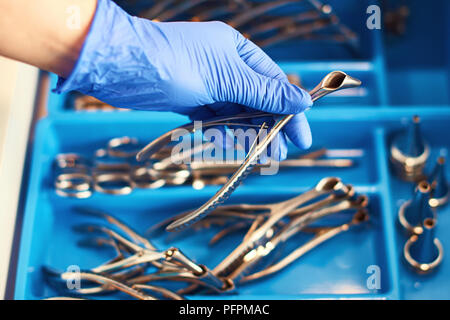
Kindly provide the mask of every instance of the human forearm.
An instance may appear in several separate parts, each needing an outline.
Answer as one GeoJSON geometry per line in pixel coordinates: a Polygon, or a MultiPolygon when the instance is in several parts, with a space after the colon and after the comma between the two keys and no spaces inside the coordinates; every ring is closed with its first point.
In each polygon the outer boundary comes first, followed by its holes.
{"type": "Polygon", "coordinates": [[[63,77],[67,77],[78,59],[82,46],[95,12],[97,0],[41,0],[37,1],[31,0],[0,0],[0,11],[2,15],[0,22],[0,55],[24,62],[55,73],[63,77]]]}

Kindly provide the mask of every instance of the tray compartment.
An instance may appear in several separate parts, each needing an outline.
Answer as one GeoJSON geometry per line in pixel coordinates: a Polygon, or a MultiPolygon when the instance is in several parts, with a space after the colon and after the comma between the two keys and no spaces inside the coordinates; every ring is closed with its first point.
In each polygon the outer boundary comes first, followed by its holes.
{"type": "Polygon", "coordinates": [[[450,102],[450,23],[450,2],[443,0],[433,1],[432,6],[419,0],[412,0],[407,2],[411,12],[407,22],[405,35],[396,37],[385,35],[385,57],[390,99],[389,103],[396,106],[410,107],[416,105],[448,106],[450,102]]]}
{"type": "MultiPolygon", "coordinates": [[[[128,223],[142,233],[150,226],[169,216],[198,205],[207,198],[204,193],[193,198],[193,192],[157,191],[148,195],[135,195],[128,201],[102,195],[82,201],[57,198],[54,194],[44,193],[40,198],[33,220],[32,233],[26,236],[23,240],[16,290],[16,299],[39,299],[57,294],[43,280],[41,268],[44,264],[64,271],[70,264],[86,268],[95,266],[111,257],[109,251],[81,248],[75,243],[84,237],[73,232],[72,227],[77,224],[96,220],[88,219],[73,212],[73,207],[80,206],[96,207],[114,214],[128,223]],[[30,244],[29,251],[23,248],[26,243],[30,244]]],[[[237,293],[219,297],[227,299],[258,299],[262,297],[295,299],[302,298],[322,298],[326,295],[338,297],[357,297],[364,294],[376,299],[391,294],[390,275],[386,258],[386,238],[383,231],[378,193],[370,193],[370,223],[353,229],[332,239],[306,255],[281,272],[265,279],[239,287],[237,293]],[[369,290],[366,286],[367,279],[370,275],[366,271],[370,265],[378,265],[381,270],[381,290],[369,290]],[[299,278],[298,282],[292,281],[299,278]]],[[[214,234],[213,229],[191,235],[181,235],[174,239],[163,237],[154,239],[156,246],[163,248],[173,245],[178,246],[188,255],[197,261],[213,267],[237,244],[237,239],[232,237],[210,248],[204,242],[214,234]]],[[[238,192],[232,202],[261,202],[261,195],[243,190],[238,192]]],[[[263,197],[265,202],[280,201],[296,195],[296,193],[270,192],[263,197]]]]}
{"type": "MultiPolygon", "coordinates": [[[[397,254],[396,258],[399,264],[401,293],[403,299],[450,299],[450,281],[448,275],[450,271],[450,262],[448,258],[447,253],[450,247],[450,238],[447,231],[450,227],[450,208],[448,205],[437,209],[438,219],[436,228],[436,235],[442,243],[444,248],[444,258],[441,266],[432,273],[425,275],[418,275],[413,271],[409,267],[404,261],[403,256],[403,247],[407,239],[403,231],[397,221],[397,216],[400,205],[411,198],[413,194],[414,185],[403,181],[392,174],[389,176],[390,190],[392,194],[392,202],[393,222],[395,229],[397,248],[397,254]]],[[[450,115],[438,117],[431,117],[425,112],[423,112],[421,124],[422,132],[429,144],[431,149],[431,153],[425,169],[426,174],[430,172],[438,156],[442,155],[446,156],[446,175],[450,178],[450,170],[448,160],[448,152],[450,149],[450,141],[448,138],[448,124],[450,120],[450,115]]],[[[394,133],[404,127],[405,119],[391,123],[385,134],[385,139],[387,149],[394,133]]]]}
{"type": "MultiPolygon", "coordinates": [[[[40,170],[42,177],[42,183],[41,188],[53,190],[54,175],[52,165],[53,160],[58,153],[79,153],[87,157],[91,157],[97,149],[104,147],[110,138],[125,136],[137,137],[144,144],[167,131],[183,123],[185,118],[181,116],[142,112],[139,114],[135,113],[85,114],[84,116],[72,118],[64,117],[58,120],[44,120],[41,126],[47,131],[45,145],[35,150],[40,150],[40,170]],[[169,120],[172,116],[173,121],[169,120]]],[[[263,175],[255,174],[244,181],[244,185],[256,189],[269,183],[273,188],[294,188],[311,186],[325,176],[338,176],[349,183],[368,185],[378,182],[377,164],[375,156],[376,152],[373,133],[376,125],[373,121],[342,120],[338,122],[324,119],[315,119],[312,111],[311,129],[313,133],[314,148],[347,149],[357,149],[363,152],[362,157],[353,158],[355,165],[348,168],[280,168],[277,175],[263,175]],[[360,132],[356,136],[354,132],[360,132]]],[[[290,144],[289,156],[293,158],[297,155],[302,154],[301,150],[290,144]]],[[[212,194],[217,187],[207,185],[206,189],[212,194]]],[[[180,188],[188,190],[193,189],[187,185],[180,188]]],[[[136,190],[132,193],[145,192],[149,190],[136,190]]],[[[172,187],[163,187],[164,191],[172,187]]]]}
{"type": "MultiPolygon", "coordinates": [[[[72,226],[87,219],[72,213],[74,206],[91,206],[110,212],[122,218],[141,232],[154,223],[181,211],[197,207],[211,196],[218,187],[211,186],[199,191],[188,187],[178,187],[155,190],[138,190],[127,196],[112,196],[96,193],[91,198],[80,200],[57,197],[52,186],[52,161],[58,152],[79,151],[92,152],[109,138],[126,134],[148,139],[154,138],[174,123],[161,115],[161,119],[154,115],[131,113],[126,114],[110,113],[98,117],[92,114],[76,117],[62,116],[41,121],[38,128],[20,249],[15,296],[20,299],[39,299],[55,294],[42,280],[41,265],[47,265],[64,270],[69,265],[78,264],[84,268],[91,267],[107,259],[105,252],[76,247],[76,241],[81,237],[71,231],[72,226]]],[[[363,148],[366,155],[362,165],[345,173],[339,170],[329,171],[298,171],[298,177],[292,178],[273,176],[249,178],[248,183],[240,187],[232,197],[229,203],[281,201],[305,191],[325,176],[341,176],[346,183],[352,183],[359,192],[366,193],[371,197],[370,211],[371,219],[370,224],[358,227],[324,244],[282,272],[269,278],[240,287],[237,294],[222,297],[228,299],[274,299],[323,298],[388,298],[397,296],[393,266],[389,260],[390,254],[389,236],[385,231],[386,220],[385,201],[378,179],[378,163],[374,159],[376,144],[374,137],[377,127],[374,121],[361,122],[352,120],[333,122],[311,116],[311,127],[318,132],[323,132],[316,137],[318,142],[328,143],[334,147],[354,147],[363,148]],[[366,271],[371,264],[381,267],[381,290],[367,290],[366,282],[369,275],[366,271]],[[296,284],[291,282],[302,274],[307,275],[296,284]]],[[[211,231],[189,237],[176,239],[173,243],[200,262],[206,261],[213,267],[232,246],[233,239],[220,243],[211,250],[204,246],[205,236],[212,235],[211,231]]],[[[169,246],[165,239],[159,238],[155,242],[163,247],[169,246]]],[[[196,298],[223,298],[216,296],[196,296],[196,298]]]]}

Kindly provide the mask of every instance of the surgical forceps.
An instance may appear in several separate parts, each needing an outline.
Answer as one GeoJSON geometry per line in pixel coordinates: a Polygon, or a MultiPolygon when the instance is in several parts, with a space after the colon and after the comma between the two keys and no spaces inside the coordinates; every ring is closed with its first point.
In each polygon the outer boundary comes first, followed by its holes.
{"type": "MultiPolygon", "coordinates": [[[[319,245],[341,233],[348,231],[352,227],[358,225],[363,222],[368,220],[369,216],[365,209],[359,209],[352,217],[350,221],[338,226],[330,227],[310,228],[310,230],[302,229],[305,231],[313,231],[315,237],[296,249],[287,256],[281,260],[260,271],[242,277],[239,282],[243,283],[259,279],[277,272],[281,270],[319,245]]],[[[259,260],[254,250],[243,258],[247,265],[243,266],[246,268],[259,260]]],[[[265,246],[270,248],[273,244],[269,246],[265,246]]],[[[262,254],[266,255],[267,251],[262,254]]],[[[255,249],[257,254],[258,249],[255,249]]],[[[241,273],[243,270],[239,270],[241,273]]]]}
{"type": "MultiPolygon", "coordinates": [[[[298,248],[263,273],[255,275],[254,279],[277,271],[291,263],[323,242],[347,230],[351,227],[367,220],[368,215],[365,209],[368,204],[368,197],[355,194],[351,186],[345,185],[337,178],[323,178],[314,188],[298,196],[288,200],[268,205],[232,205],[220,207],[204,220],[202,224],[216,215],[226,217],[229,221],[232,217],[244,222],[244,227],[247,231],[241,243],[217,266],[212,270],[213,274],[219,275],[234,281],[244,282],[254,278],[253,277],[243,280],[239,280],[243,272],[253,266],[265,256],[293,236],[301,231],[305,231],[310,224],[329,215],[349,210],[357,210],[351,221],[335,227],[323,227],[313,229],[315,237],[298,248]],[[289,222],[283,222],[283,218],[288,218],[289,222]]],[[[180,292],[187,293],[193,290],[196,286],[191,286],[180,292]]],[[[169,221],[165,221],[155,227],[158,229],[169,221]]]]}
{"type": "Polygon", "coordinates": [[[267,206],[269,213],[267,219],[263,222],[232,252],[215,268],[213,269],[213,273],[220,275],[227,274],[240,259],[257,245],[275,225],[285,217],[293,210],[321,196],[329,194],[334,194],[337,196],[345,196],[349,190],[338,178],[324,178],[314,188],[294,198],[267,206]]]}
{"type": "MultiPolygon", "coordinates": [[[[281,203],[275,203],[273,204],[252,204],[224,205],[217,208],[208,216],[198,223],[199,227],[216,223],[222,224],[225,220],[229,221],[233,219],[237,219],[244,222],[243,227],[253,224],[252,228],[258,227],[261,222],[273,214],[281,203]]],[[[299,216],[311,211],[344,199],[355,197],[355,191],[351,185],[343,185],[338,178],[331,177],[322,179],[317,185],[315,189],[322,190],[327,183],[330,186],[334,186],[343,192],[332,192],[324,198],[317,201],[311,204],[305,205],[299,203],[299,208],[288,211],[287,216],[299,216]]],[[[148,232],[151,233],[164,227],[173,221],[187,214],[182,213],[176,216],[171,217],[153,226],[148,232]]],[[[226,229],[222,236],[227,233],[226,229]]],[[[215,242],[219,238],[215,237],[215,242]]],[[[279,221],[284,217],[283,215],[279,221]]]]}
{"type": "MultiPolygon", "coordinates": [[[[167,227],[168,231],[178,230],[188,226],[207,215],[230,197],[231,194],[250,173],[255,165],[258,158],[264,151],[270,143],[282,129],[295,115],[288,115],[277,120],[272,128],[267,135],[261,137],[262,130],[259,132],[247,156],[241,165],[223,187],[209,200],[198,209],[175,221],[167,227]]],[[[341,71],[333,71],[323,78],[322,80],[310,93],[312,101],[316,101],[320,98],[328,94],[345,88],[356,87],[362,84],[360,80],[353,78],[341,71]]],[[[168,132],[155,140],[138,152],[136,159],[141,161],[147,158],[171,141],[171,135],[182,130],[187,130],[191,132],[195,129],[193,124],[189,124],[168,132]]],[[[247,114],[217,119],[207,122],[205,126],[211,126],[244,119],[261,116],[261,115],[268,116],[266,112],[255,114],[247,114]]]]}
{"type": "Polygon", "coordinates": [[[190,0],[188,1],[183,1],[179,4],[178,5],[163,12],[158,15],[156,19],[160,21],[168,21],[176,17],[192,8],[202,4],[210,0],[190,0]]]}
{"type": "MultiPolygon", "coordinates": [[[[321,13],[326,17],[337,20],[338,21],[334,25],[339,33],[339,35],[334,36],[334,41],[340,41],[344,42],[348,44],[352,50],[357,51],[357,46],[358,38],[355,33],[348,28],[344,25],[339,22],[339,18],[337,16],[333,11],[332,6],[322,4],[319,0],[307,0],[317,11],[321,13]]],[[[313,35],[308,36],[312,39],[314,39],[313,35]]]]}
{"type": "Polygon", "coordinates": [[[335,25],[338,21],[334,18],[322,18],[314,21],[310,23],[297,25],[295,24],[287,26],[283,28],[282,32],[263,40],[255,41],[256,44],[261,47],[264,48],[295,38],[303,37],[305,38],[310,36],[313,32],[321,30],[332,25],[335,25]]]}
{"type": "MultiPolygon", "coordinates": [[[[289,158],[280,162],[279,161],[271,160],[264,164],[256,164],[255,169],[260,168],[269,167],[275,164],[280,167],[287,168],[312,167],[322,167],[345,168],[354,166],[355,162],[349,158],[362,157],[363,151],[359,149],[328,149],[322,148],[299,156],[295,158],[289,158]],[[344,158],[335,158],[337,157],[346,157],[344,158]]],[[[195,177],[201,177],[209,175],[217,176],[219,174],[230,174],[240,166],[241,162],[237,161],[233,161],[195,160],[187,163],[175,164],[172,157],[168,157],[158,162],[153,163],[153,168],[157,171],[161,171],[166,169],[187,170],[195,177]]],[[[203,150],[210,148],[205,145],[212,145],[212,143],[201,144],[203,150]]]]}
{"type": "MultiPolygon", "coordinates": [[[[185,13],[192,9],[211,1],[212,5],[217,3],[217,1],[203,0],[192,0],[184,1],[170,0],[165,1],[160,1],[156,3],[153,7],[143,12],[140,16],[146,18],[151,19],[155,21],[168,21],[175,18],[180,15],[185,13]]],[[[221,1],[227,3],[229,8],[232,5],[238,5],[243,3],[245,1],[239,0],[226,0],[228,1],[221,1]]]]}
{"type": "Polygon", "coordinates": [[[161,0],[159,1],[158,1],[150,8],[141,13],[140,16],[141,17],[149,19],[156,19],[158,15],[159,14],[168,7],[172,5],[172,4],[176,2],[176,0],[161,0]]]}
{"type": "Polygon", "coordinates": [[[258,17],[276,9],[281,8],[290,4],[298,3],[304,0],[278,0],[276,1],[272,1],[260,4],[255,4],[253,8],[248,8],[245,12],[238,15],[229,21],[228,20],[228,24],[234,28],[238,28],[253,20],[258,17]]]}
{"type": "MultiPolygon", "coordinates": [[[[287,159],[280,162],[271,160],[264,164],[257,164],[253,167],[256,169],[258,168],[269,167],[275,162],[281,167],[287,168],[290,167],[328,167],[341,168],[350,167],[354,165],[353,160],[349,159],[316,159],[300,158],[298,159],[287,159]]],[[[220,173],[226,173],[230,170],[236,170],[240,166],[241,162],[226,162],[204,161],[199,161],[190,163],[190,167],[192,171],[196,172],[200,172],[209,173],[213,174],[219,171],[224,170],[220,173]]]]}
{"type": "MultiPolygon", "coordinates": [[[[329,214],[348,209],[354,208],[365,207],[368,202],[367,196],[359,196],[355,198],[351,195],[352,191],[351,191],[344,197],[337,197],[332,194],[325,199],[313,204],[302,207],[288,214],[288,217],[292,219],[302,216],[299,221],[303,223],[302,219],[308,216],[308,223],[314,215],[312,211],[329,206],[319,213],[315,214],[316,219],[324,217],[325,213],[329,214]],[[335,206],[330,206],[331,204],[341,202],[335,206]]],[[[245,238],[255,230],[262,221],[263,216],[256,216],[254,220],[249,216],[242,215],[238,216],[234,213],[226,213],[226,215],[237,218],[245,219],[244,221],[235,224],[219,232],[211,239],[210,244],[214,244],[232,232],[233,232],[250,227],[246,234],[245,238]]],[[[276,224],[279,227],[283,227],[287,224],[282,221],[276,224]]],[[[290,229],[295,233],[302,230],[299,227],[290,229]]],[[[205,219],[206,224],[209,219],[205,219]]],[[[290,236],[294,235],[291,231],[290,236]]],[[[219,224],[222,220],[218,220],[219,224]]]]}
{"type": "Polygon", "coordinates": [[[205,10],[200,12],[196,12],[191,20],[196,22],[203,21],[216,20],[221,17],[228,16],[236,13],[242,10],[247,10],[250,5],[247,1],[241,0],[235,0],[225,4],[212,8],[208,8],[205,10]]]}
{"type": "Polygon", "coordinates": [[[273,31],[297,23],[301,23],[313,20],[320,19],[320,13],[314,10],[310,10],[312,11],[302,12],[293,16],[289,16],[277,18],[269,21],[257,24],[255,27],[251,28],[244,33],[251,38],[253,38],[261,34],[268,33],[266,32],[273,31]]]}
{"type": "Polygon", "coordinates": [[[109,290],[118,290],[140,300],[157,300],[157,298],[151,295],[145,293],[138,289],[150,289],[165,296],[175,300],[182,300],[183,298],[179,295],[165,288],[154,286],[145,286],[141,285],[135,286],[129,286],[120,281],[108,276],[94,273],[89,271],[83,271],[76,274],[69,272],[65,272],[61,273],[48,267],[43,267],[44,274],[48,280],[62,289],[63,285],[58,285],[58,281],[65,283],[68,281],[79,280],[83,280],[95,283],[100,285],[100,287],[76,289],[69,293],[77,295],[82,295],[100,293],[109,290]]]}
{"type": "MultiPolygon", "coordinates": [[[[337,42],[342,42],[350,44],[352,49],[356,50],[357,44],[356,46],[357,36],[352,31],[342,24],[340,23],[339,19],[332,11],[331,7],[327,5],[322,5],[309,0],[316,9],[316,13],[318,17],[313,22],[300,24],[296,21],[289,22],[288,18],[276,20],[271,23],[268,23],[249,32],[250,37],[255,36],[252,32],[256,32],[256,34],[272,29],[278,24],[287,23],[283,26],[279,26],[281,32],[267,38],[255,42],[261,47],[267,47],[295,38],[299,38],[306,40],[322,40],[337,42]],[[328,27],[333,27],[337,28],[338,34],[328,35],[319,34],[315,33],[328,27]]],[[[302,17],[300,14],[298,17],[302,17]]]]}
{"type": "MultiPolygon", "coordinates": [[[[98,210],[86,208],[76,208],[78,213],[92,217],[98,218],[108,223],[112,227],[95,224],[86,224],[75,226],[74,230],[85,233],[100,233],[108,236],[108,238],[88,238],[80,242],[80,244],[108,245],[114,248],[118,255],[108,262],[82,273],[88,277],[84,279],[103,284],[99,287],[84,288],[79,290],[78,294],[96,294],[108,291],[112,288],[120,290],[138,298],[144,298],[133,292],[137,289],[151,289],[151,285],[143,284],[150,281],[167,280],[188,282],[207,287],[216,291],[231,290],[234,285],[229,280],[214,276],[206,266],[196,263],[183,254],[180,250],[176,248],[160,251],[149,241],[117,218],[98,210]],[[147,268],[146,266],[152,266],[157,271],[149,274],[141,275],[147,268]],[[122,234],[116,231],[110,227],[117,228],[122,234]]],[[[70,275],[66,273],[54,273],[47,273],[58,279],[64,279],[70,275]]]]}

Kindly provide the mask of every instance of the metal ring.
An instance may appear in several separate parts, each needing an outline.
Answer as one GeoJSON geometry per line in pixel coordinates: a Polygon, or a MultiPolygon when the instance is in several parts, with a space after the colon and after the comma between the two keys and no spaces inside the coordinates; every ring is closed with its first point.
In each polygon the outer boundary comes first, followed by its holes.
{"type": "Polygon", "coordinates": [[[94,176],[94,189],[99,192],[116,195],[125,195],[131,193],[135,187],[135,183],[131,179],[129,175],[120,173],[105,173],[94,176]],[[122,182],[126,184],[125,186],[118,188],[105,188],[100,185],[103,183],[107,183],[110,182],[122,182]]]}
{"type": "Polygon", "coordinates": [[[417,241],[418,237],[417,235],[412,235],[405,244],[404,249],[404,257],[408,264],[414,268],[418,273],[423,274],[430,272],[438,266],[442,262],[443,258],[443,247],[439,239],[435,238],[433,242],[436,247],[438,251],[438,255],[436,259],[429,263],[421,263],[416,260],[412,257],[410,253],[410,249],[412,244],[417,241]]]}
{"type": "Polygon", "coordinates": [[[91,190],[81,191],[74,191],[72,192],[61,189],[56,189],[55,192],[60,196],[65,197],[69,197],[81,199],[89,198],[92,194],[92,192],[91,190]]]}
{"type": "Polygon", "coordinates": [[[429,156],[430,150],[428,145],[426,144],[424,148],[424,152],[419,156],[417,157],[410,157],[406,156],[394,145],[392,145],[390,150],[392,159],[402,165],[402,167],[406,168],[407,167],[412,168],[424,165],[429,156]]]}
{"type": "Polygon", "coordinates": [[[155,177],[149,172],[148,168],[144,167],[138,167],[131,170],[131,178],[132,180],[135,184],[137,188],[146,189],[157,189],[163,187],[166,183],[167,182],[163,179],[155,179],[155,177]]]}
{"type": "Polygon", "coordinates": [[[430,206],[434,208],[445,205],[449,200],[450,198],[450,193],[445,196],[440,198],[435,198],[433,197],[429,199],[429,202],[430,206]]]}
{"type": "Polygon", "coordinates": [[[419,231],[420,226],[412,226],[408,221],[405,216],[405,211],[407,207],[411,204],[411,200],[408,200],[400,206],[398,214],[398,220],[402,227],[412,234],[416,234],[420,232],[419,231]]]}
{"type": "Polygon", "coordinates": [[[138,145],[138,139],[126,136],[124,137],[114,138],[109,141],[107,147],[109,156],[124,158],[128,158],[136,156],[136,155],[139,150],[140,149],[137,149],[133,151],[126,152],[118,149],[121,148],[119,147],[132,145],[137,147],[138,145]]]}
{"type": "MultiPolygon", "coordinates": [[[[401,226],[405,229],[412,234],[417,234],[421,233],[422,228],[420,225],[412,226],[407,219],[405,215],[406,211],[406,210],[411,204],[412,200],[408,200],[400,206],[398,213],[398,220],[401,226]]],[[[418,188],[429,188],[429,186],[427,187],[428,183],[424,186],[424,181],[420,182],[417,187],[418,188]]],[[[434,208],[430,205],[432,207],[431,209],[433,213],[433,217],[436,218],[436,213],[434,208]]]]}
{"type": "Polygon", "coordinates": [[[87,170],[88,164],[87,160],[80,155],[75,153],[61,153],[56,156],[56,164],[58,168],[63,169],[80,169],[84,171],[87,170]]]}
{"type": "Polygon", "coordinates": [[[113,171],[128,172],[131,168],[131,164],[127,162],[123,162],[126,160],[116,158],[112,158],[106,149],[101,148],[101,149],[96,150],[95,154],[95,158],[94,162],[93,171],[113,171]]]}
{"type": "Polygon", "coordinates": [[[91,184],[92,180],[91,177],[83,173],[64,173],[57,176],[55,182],[55,188],[60,190],[67,191],[67,190],[74,191],[87,191],[91,189],[91,184]],[[82,181],[76,184],[75,180],[80,180],[82,181]]]}

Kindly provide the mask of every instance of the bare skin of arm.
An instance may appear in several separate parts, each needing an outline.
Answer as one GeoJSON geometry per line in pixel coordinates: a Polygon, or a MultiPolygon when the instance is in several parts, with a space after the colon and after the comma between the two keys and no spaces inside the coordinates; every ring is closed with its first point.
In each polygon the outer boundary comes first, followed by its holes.
{"type": "Polygon", "coordinates": [[[63,77],[69,76],[78,58],[96,10],[97,0],[0,0],[0,11],[2,15],[0,22],[0,55],[29,64],[33,65],[41,69],[55,73],[63,77]]]}

